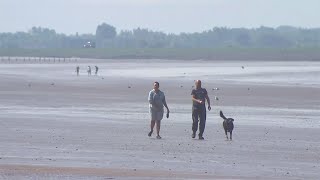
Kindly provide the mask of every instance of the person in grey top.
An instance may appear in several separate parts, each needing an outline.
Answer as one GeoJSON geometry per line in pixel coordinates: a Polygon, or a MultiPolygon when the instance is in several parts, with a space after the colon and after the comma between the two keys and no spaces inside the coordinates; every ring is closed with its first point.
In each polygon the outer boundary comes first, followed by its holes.
{"type": "Polygon", "coordinates": [[[167,111],[167,119],[169,116],[169,112],[170,112],[166,102],[165,96],[163,92],[159,90],[159,83],[154,81],[153,88],[149,93],[148,99],[149,103],[149,110],[151,117],[151,124],[150,126],[151,130],[148,134],[149,138],[152,135],[154,126],[155,126],[156,123],[157,134],[156,138],[161,140],[161,136],[159,135],[160,129],[161,121],[163,118],[164,111],[164,107],[166,107],[167,111]]]}
{"type": "Polygon", "coordinates": [[[88,66],[87,70],[88,74],[88,76],[91,75],[91,66],[88,66]]]}
{"type": "Polygon", "coordinates": [[[79,72],[80,68],[81,67],[77,66],[76,69],[77,76],[79,76],[79,72]]]}
{"type": "Polygon", "coordinates": [[[207,100],[208,104],[208,108],[209,112],[211,110],[210,101],[208,94],[206,90],[206,89],[201,87],[201,82],[200,80],[196,80],[195,83],[195,87],[197,87],[191,91],[193,105],[192,106],[192,117],[193,121],[192,128],[193,131],[192,138],[195,138],[196,133],[198,129],[198,122],[199,124],[199,139],[202,140],[204,139],[203,136],[204,131],[206,122],[206,111],[205,100],[207,100]],[[200,118],[200,122],[199,120],[200,118]]]}

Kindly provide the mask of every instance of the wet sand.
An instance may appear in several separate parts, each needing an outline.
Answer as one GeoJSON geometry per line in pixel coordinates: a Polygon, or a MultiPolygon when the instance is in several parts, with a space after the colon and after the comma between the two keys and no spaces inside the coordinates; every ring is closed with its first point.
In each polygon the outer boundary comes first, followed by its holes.
{"type": "Polygon", "coordinates": [[[83,59],[76,62],[56,63],[49,62],[24,64],[23,62],[7,63],[0,63],[0,141],[0,179],[189,179],[319,179],[320,161],[320,144],[318,140],[320,124],[320,101],[319,94],[320,62],[271,62],[265,63],[240,61],[230,62],[158,60],[93,60],[83,59]],[[207,123],[203,141],[191,138],[191,91],[194,79],[203,79],[203,86],[207,89],[213,105],[212,111],[208,112],[207,123]],[[171,111],[170,118],[162,121],[161,140],[156,140],[154,134],[150,139],[147,135],[149,127],[147,95],[154,81],[160,81],[160,89],[164,91],[171,111]],[[222,120],[218,115],[219,110],[223,110],[225,115],[235,119],[233,141],[226,141],[222,126],[222,120]],[[86,76],[87,65],[99,66],[98,76],[86,76]],[[76,65],[80,65],[80,77],[74,73],[76,65]],[[213,100],[216,95],[220,100],[213,100]]]}

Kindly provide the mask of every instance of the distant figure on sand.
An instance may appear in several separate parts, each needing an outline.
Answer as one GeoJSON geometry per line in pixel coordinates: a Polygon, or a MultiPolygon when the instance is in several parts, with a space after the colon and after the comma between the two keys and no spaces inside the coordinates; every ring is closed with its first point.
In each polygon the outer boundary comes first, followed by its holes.
{"type": "Polygon", "coordinates": [[[81,67],[77,66],[76,69],[77,76],[79,76],[79,72],[80,68],[81,67]]]}
{"type": "Polygon", "coordinates": [[[95,75],[99,74],[98,73],[98,68],[99,70],[98,66],[95,66],[95,75]]]}
{"type": "Polygon", "coordinates": [[[89,65],[87,69],[88,75],[88,76],[91,75],[91,67],[89,65]]]}
{"type": "Polygon", "coordinates": [[[193,104],[192,109],[192,120],[193,118],[192,131],[193,131],[192,138],[195,138],[197,130],[198,130],[198,121],[199,123],[199,134],[198,135],[200,140],[204,140],[203,135],[204,131],[206,122],[206,112],[205,99],[207,100],[208,104],[208,108],[209,112],[211,110],[210,101],[208,94],[206,90],[206,89],[201,87],[201,82],[200,80],[196,80],[195,82],[195,86],[196,88],[192,90],[192,94],[191,92],[193,104]],[[199,121],[199,117],[200,119],[200,123],[199,121]]]}
{"type": "Polygon", "coordinates": [[[166,102],[165,96],[163,92],[159,90],[159,83],[154,81],[153,88],[149,93],[148,99],[149,103],[149,110],[151,118],[151,124],[150,126],[151,130],[148,134],[148,135],[150,138],[153,132],[153,129],[156,123],[157,134],[156,138],[161,140],[161,136],[159,135],[160,129],[161,121],[163,118],[164,111],[164,107],[162,106],[165,106],[167,110],[167,114],[166,117],[169,118],[169,112],[170,112],[166,102]]]}

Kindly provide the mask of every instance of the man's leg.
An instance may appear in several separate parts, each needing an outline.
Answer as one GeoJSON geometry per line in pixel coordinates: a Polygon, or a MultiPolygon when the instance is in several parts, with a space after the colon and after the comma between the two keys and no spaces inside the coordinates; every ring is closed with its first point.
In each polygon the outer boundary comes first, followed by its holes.
{"type": "Polygon", "coordinates": [[[198,120],[199,116],[198,111],[197,109],[193,109],[192,112],[192,120],[193,118],[192,131],[193,131],[192,138],[195,138],[195,135],[198,128],[198,120]]]}
{"type": "Polygon", "coordinates": [[[200,125],[199,130],[199,139],[203,139],[203,134],[205,129],[206,119],[206,110],[205,108],[201,108],[200,113],[199,111],[200,120],[199,127],[200,125]]]}
{"type": "Polygon", "coordinates": [[[162,137],[159,135],[160,131],[161,121],[159,120],[154,122],[156,122],[157,136],[157,138],[159,139],[162,137]]]}
{"type": "Polygon", "coordinates": [[[154,126],[155,126],[155,120],[151,120],[150,128],[151,128],[150,132],[148,134],[149,137],[152,135],[154,126]]]}

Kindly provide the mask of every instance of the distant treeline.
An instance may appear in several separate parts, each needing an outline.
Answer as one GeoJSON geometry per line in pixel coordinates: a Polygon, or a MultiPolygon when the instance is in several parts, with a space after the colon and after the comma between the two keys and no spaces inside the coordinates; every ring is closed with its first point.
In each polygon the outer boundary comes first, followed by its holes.
{"type": "Polygon", "coordinates": [[[103,24],[97,26],[96,34],[77,34],[69,35],[56,33],[55,30],[39,27],[33,27],[27,32],[5,33],[0,33],[0,48],[5,49],[9,48],[16,49],[39,49],[48,48],[52,49],[69,48],[83,48],[89,42],[94,43],[97,48],[172,48],[258,48],[320,48],[320,28],[314,28],[310,29],[285,26],[281,26],[277,28],[263,27],[249,29],[245,28],[230,28],[218,27],[199,33],[190,33],[170,34],[139,28],[131,30],[125,30],[117,32],[116,28],[103,22],[103,24]]]}
{"type": "Polygon", "coordinates": [[[9,59],[13,60],[17,58],[20,59],[24,59],[24,57],[38,57],[35,59],[43,59],[44,57],[59,58],[72,58],[76,57],[85,58],[108,59],[172,59],[195,60],[203,59],[204,60],[250,60],[257,61],[263,60],[270,61],[268,60],[283,61],[320,61],[320,52],[318,48],[291,48],[287,49],[281,48],[240,48],[229,47],[225,48],[67,48],[53,49],[49,48],[33,49],[20,49],[12,48],[8,49],[4,48],[0,48],[0,59],[4,61],[9,59]]]}

